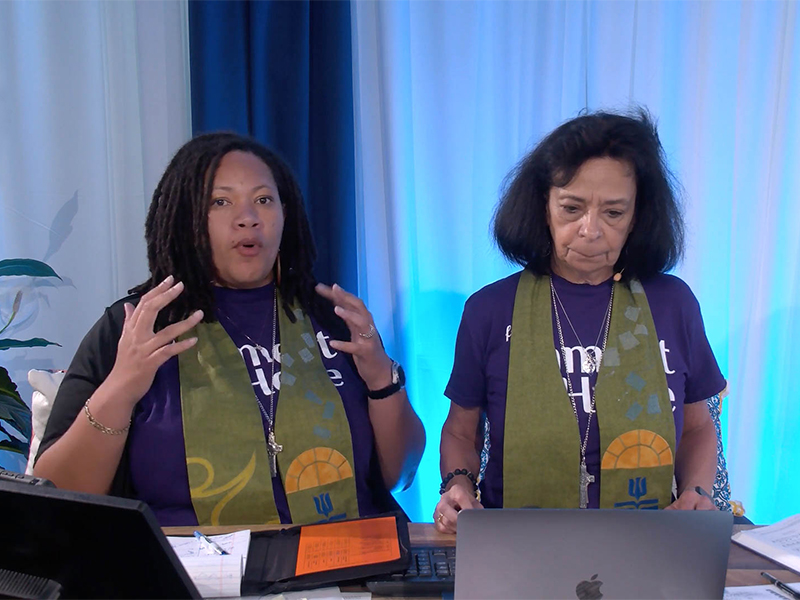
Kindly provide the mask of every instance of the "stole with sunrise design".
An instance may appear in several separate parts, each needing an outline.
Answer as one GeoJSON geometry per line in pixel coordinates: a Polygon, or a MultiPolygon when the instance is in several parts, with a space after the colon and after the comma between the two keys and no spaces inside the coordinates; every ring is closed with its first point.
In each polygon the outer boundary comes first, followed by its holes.
{"type": "MultiPolygon", "coordinates": [[[[616,282],[608,340],[596,384],[596,405],[602,458],[600,508],[664,509],[670,502],[674,469],[675,427],[654,324],[646,296],[640,282],[634,280],[628,284],[616,282]]],[[[515,298],[512,326],[505,421],[503,467],[504,476],[503,507],[578,508],[579,501],[580,436],[557,362],[553,358],[553,334],[549,277],[536,277],[526,270],[520,278],[515,298]]]]}
{"type": "MultiPolygon", "coordinates": [[[[200,525],[280,523],[273,495],[266,441],[261,416],[245,364],[233,342],[219,323],[197,325],[195,333],[199,340],[193,349],[179,355],[183,427],[192,502],[200,525]]],[[[277,455],[278,469],[286,494],[292,520],[295,524],[330,521],[359,516],[354,472],[351,433],[340,395],[328,376],[318,349],[310,319],[300,309],[294,309],[294,324],[282,310],[278,311],[281,336],[281,380],[280,402],[276,405],[275,438],[284,450],[277,455]]]]}

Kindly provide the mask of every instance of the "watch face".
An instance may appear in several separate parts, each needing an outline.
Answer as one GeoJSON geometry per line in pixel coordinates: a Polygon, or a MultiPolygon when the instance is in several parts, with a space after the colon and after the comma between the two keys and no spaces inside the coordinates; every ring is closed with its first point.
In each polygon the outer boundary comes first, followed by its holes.
{"type": "Polygon", "coordinates": [[[392,384],[396,384],[399,382],[400,378],[399,370],[403,369],[396,361],[392,361],[392,384]]]}
{"type": "Polygon", "coordinates": [[[393,383],[398,384],[402,387],[405,385],[405,376],[404,371],[402,367],[399,363],[393,363],[396,365],[396,369],[393,368],[393,383]]]}

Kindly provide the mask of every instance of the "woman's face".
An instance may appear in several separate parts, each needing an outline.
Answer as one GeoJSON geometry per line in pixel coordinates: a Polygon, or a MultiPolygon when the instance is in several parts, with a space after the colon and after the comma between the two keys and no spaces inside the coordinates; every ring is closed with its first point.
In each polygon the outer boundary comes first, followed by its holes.
{"type": "Polygon", "coordinates": [[[587,160],[578,170],[572,181],[564,187],[551,187],[546,212],[548,224],[553,242],[552,267],[554,273],[572,282],[596,284],[606,280],[613,275],[613,268],[633,227],[636,192],[636,182],[633,169],[630,164],[606,157],[587,160]]]}
{"type": "Polygon", "coordinates": [[[216,270],[215,283],[219,286],[244,289],[260,287],[272,281],[274,266],[281,241],[284,224],[284,210],[272,172],[264,162],[253,154],[241,151],[232,151],[222,158],[215,175],[208,214],[208,228],[213,262],[216,270]]]}

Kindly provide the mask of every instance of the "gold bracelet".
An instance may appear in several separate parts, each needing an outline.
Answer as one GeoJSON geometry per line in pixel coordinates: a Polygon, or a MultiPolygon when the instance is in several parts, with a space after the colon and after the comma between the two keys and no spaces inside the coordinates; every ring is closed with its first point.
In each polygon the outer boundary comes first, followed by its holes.
{"type": "Polygon", "coordinates": [[[130,421],[124,428],[120,429],[109,428],[97,421],[90,412],[89,407],[90,398],[86,402],[84,406],[84,411],[90,424],[103,433],[109,435],[121,435],[127,433],[129,430],[131,423],[130,421]]]}

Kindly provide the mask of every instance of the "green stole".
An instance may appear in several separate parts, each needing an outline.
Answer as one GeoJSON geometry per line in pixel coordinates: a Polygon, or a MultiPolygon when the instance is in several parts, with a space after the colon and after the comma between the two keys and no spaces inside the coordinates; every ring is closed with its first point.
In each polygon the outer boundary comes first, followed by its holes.
{"type": "MultiPolygon", "coordinates": [[[[194,349],[179,355],[179,364],[183,429],[191,497],[199,525],[280,523],[274,499],[264,427],[247,368],[238,350],[222,326],[217,322],[199,324],[192,333],[199,338],[194,349]]],[[[286,494],[293,524],[359,517],[351,434],[341,397],[331,381],[323,364],[310,319],[299,309],[294,309],[297,322],[293,323],[279,307],[280,353],[280,402],[276,405],[275,438],[284,448],[277,456],[278,469],[286,494]]]]}
{"type": "MultiPolygon", "coordinates": [[[[601,467],[600,508],[665,508],[671,501],[675,444],[675,426],[657,335],[642,283],[634,280],[628,285],[616,283],[608,339],[596,383],[595,408],[600,431],[601,467]]],[[[580,446],[584,431],[579,432],[571,404],[554,353],[550,283],[548,277],[536,277],[526,270],[521,275],[515,298],[511,336],[504,435],[503,488],[504,507],[578,508],[579,504],[580,446]]]]}

